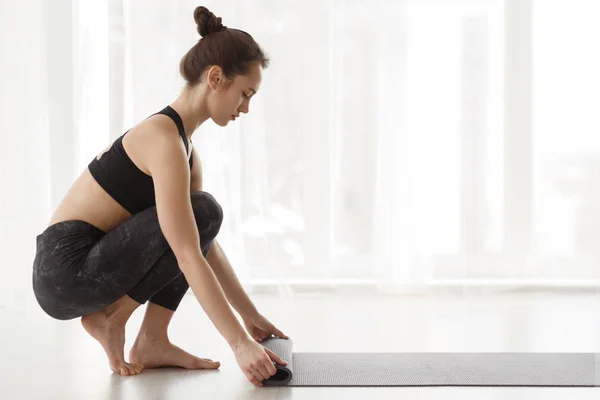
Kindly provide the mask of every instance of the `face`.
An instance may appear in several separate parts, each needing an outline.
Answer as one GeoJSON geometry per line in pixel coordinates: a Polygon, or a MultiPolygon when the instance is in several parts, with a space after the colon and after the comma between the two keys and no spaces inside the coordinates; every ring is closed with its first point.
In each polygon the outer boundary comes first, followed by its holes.
{"type": "Polygon", "coordinates": [[[211,92],[209,103],[209,110],[211,119],[219,126],[226,126],[230,122],[239,117],[241,113],[248,113],[251,99],[260,88],[262,77],[262,68],[258,63],[254,63],[247,74],[235,76],[233,80],[228,80],[222,73],[221,67],[211,67],[208,73],[208,81],[211,92]]]}

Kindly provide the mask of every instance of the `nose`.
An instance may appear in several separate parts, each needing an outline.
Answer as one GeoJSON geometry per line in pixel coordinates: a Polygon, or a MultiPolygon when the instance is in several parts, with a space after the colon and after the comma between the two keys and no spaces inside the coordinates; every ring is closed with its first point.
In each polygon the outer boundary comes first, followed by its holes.
{"type": "Polygon", "coordinates": [[[249,103],[247,102],[243,102],[238,109],[239,112],[247,114],[249,111],[249,103]]]}

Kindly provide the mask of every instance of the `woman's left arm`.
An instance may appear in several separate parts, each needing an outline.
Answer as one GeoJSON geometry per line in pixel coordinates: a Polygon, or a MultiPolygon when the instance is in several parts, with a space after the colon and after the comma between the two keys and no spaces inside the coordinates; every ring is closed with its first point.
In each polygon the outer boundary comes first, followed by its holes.
{"type": "MultiPolygon", "coordinates": [[[[271,335],[276,335],[282,338],[288,338],[285,334],[271,323],[266,317],[259,313],[249,297],[243,288],[235,272],[217,240],[214,238],[206,259],[217,279],[228,301],[243,319],[245,327],[250,335],[257,341],[261,341],[271,335]]],[[[192,168],[190,191],[202,191],[202,170],[200,161],[194,148],[192,146],[192,157],[194,157],[192,168]]]]}
{"type": "Polygon", "coordinates": [[[244,290],[228,260],[219,244],[214,239],[209,253],[206,258],[214,273],[219,281],[224,292],[229,302],[240,315],[242,318],[247,331],[250,336],[258,342],[275,335],[281,338],[285,339],[289,338],[263,315],[259,313],[254,305],[244,290]]]}
{"type": "Polygon", "coordinates": [[[258,315],[257,309],[243,288],[235,272],[230,263],[216,239],[214,239],[206,259],[211,267],[221,286],[229,302],[233,307],[237,311],[244,321],[252,319],[258,315]]]}
{"type": "MultiPolygon", "coordinates": [[[[244,290],[232,267],[222,249],[215,238],[213,241],[206,259],[218,280],[229,302],[244,320],[250,320],[258,314],[256,308],[244,290]]],[[[202,169],[201,162],[195,148],[192,146],[192,152],[193,162],[192,166],[190,191],[195,192],[202,191],[202,169]]]]}

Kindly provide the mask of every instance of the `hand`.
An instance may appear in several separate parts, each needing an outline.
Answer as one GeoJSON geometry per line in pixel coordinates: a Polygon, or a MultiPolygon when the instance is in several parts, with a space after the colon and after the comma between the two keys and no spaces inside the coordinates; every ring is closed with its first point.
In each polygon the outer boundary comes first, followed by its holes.
{"type": "Polygon", "coordinates": [[[287,365],[287,362],[281,359],[278,355],[247,337],[239,344],[233,348],[234,353],[239,366],[250,382],[259,387],[263,386],[262,381],[276,374],[276,370],[273,361],[283,366],[287,365]]]}
{"type": "Polygon", "coordinates": [[[271,335],[275,335],[285,339],[289,339],[290,338],[278,329],[262,315],[260,313],[248,319],[244,319],[244,323],[247,330],[250,336],[255,340],[259,342],[271,336],[271,335]]]}

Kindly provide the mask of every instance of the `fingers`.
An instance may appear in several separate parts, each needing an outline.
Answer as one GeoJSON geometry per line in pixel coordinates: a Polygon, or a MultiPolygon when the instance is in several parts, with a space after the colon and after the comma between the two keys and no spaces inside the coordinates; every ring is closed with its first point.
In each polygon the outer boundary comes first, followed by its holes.
{"type": "Polygon", "coordinates": [[[244,373],[249,381],[256,386],[261,387],[263,386],[262,382],[256,379],[252,373],[248,371],[245,371],[244,373]]]}
{"type": "Polygon", "coordinates": [[[269,379],[271,376],[275,375],[277,371],[270,359],[268,357],[262,360],[263,364],[257,364],[254,368],[244,371],[244,372],[248,379],[251,383],[257,386],[263,386],[263,380],[269,379]]]}
{"type": "Polygon", "coordinates": [[[270,374],[269,377],[274,375],[277,373],[277,369],[275,367],[273,363],[270,359],[268,359],[265,365],[268,372],[270,374]]]}
{"type": "MultiPolygon", "coordinates": [[[[272,331],[274,335],[280,338],[285,339],[289,339],[289,337],[282,332],[276,328],[273,328],[272,331]]],[[[265,339],[273,337],[272,336],[272,334],[267,334],[263,335],[256,335],[254,339],[256,341],[260,343],[261,342],[265,339]]]]}
{"type": "Polygon", "coordinates": [[[266,328],[258,329],[257,329],[255,333],[256,333],[257,339],[261,339],[261,340],[265,338],[271,337],[271,335],[274,335],[284,339],[289,339],[289,337],[271,323],[269,321],[266,328]]]}
{"type": "Polygon", "coordinates": [[[271,375],[263,365],[252,370],[246,371],[245,373],[250,382],[258,386],[263,386],[262,380],[263,381],[270,378],[274,373],[271,375]]]}
{"type": "Polygon", "coordinates": [[[270,358],[278,364],[283,365],[283,366],[287,365],[287,362],[283,360],[276,354],[269,349],[267,348],[265,348],[266,353],[268,354],[270,358]]]}
{"type": "Polygon", "coordinates": [[[265,347],[265,353],[264,358],[261,358],[260,363],[256,364],[255,369],[265,378],[263,379],[268,379],[276,373],[276,369],[271,360],[267,349],[265,347]]]}
{"type": "Polygon", "coordinates": [[[278,337],[281,338],[285,339],[289,339],[290,338],[281,331],[275,327],[273,326],[271,326],[271,330],[272,334],[273,334],[278,337]]]}
{"type": "MultiPolygon", "coordinates": [[[[281,338],[288,339],[288,338],[282,331],[277,328],[271,323],[269,323],[269,331],[273,333],[275,335],[281,338]]],[[[269,335],[270,337],[270,334],[269,335]]]]}
{"type": "Polygon", "coordinates": [[[282,332],[276,328],[275,327],[274,332],[275,334],[281,338],[285,339],[289,339],[289,337],[287,336],[282,332]]]}
{"type": "MultiPolygon", "coordinates": [[[[262,365],[257,368],[258,373],[264,378],[262,379],[269,379],[275,372],[274,370],[273,373],[270,373],[264,365],[262,365]]],[[[273,365],[269,361],[269,363],[273,369],[274,369],[273,365]]]]}

